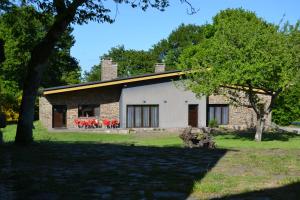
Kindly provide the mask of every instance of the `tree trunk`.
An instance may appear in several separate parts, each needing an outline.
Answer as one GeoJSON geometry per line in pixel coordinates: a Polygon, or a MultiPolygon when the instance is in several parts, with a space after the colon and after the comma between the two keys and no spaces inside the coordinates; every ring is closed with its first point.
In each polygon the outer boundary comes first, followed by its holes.
{"type": "Polygon", "coordinates": [[[265,121],[264,117],[263,117],[259,115],[257,115],[257,123],[256,128],[255,141],[260,142],[262,139],[262,134],[264,129],[265,121]]]}
{"type": "MultiPolygon", "coordinates": [[[[32,64],[32,65],[27,68],[29,68],[27,77],[24,81],[23,92],[21,104],[19,114],[18,124],[17,129],[15,141],[16,144],[24,145],[32,143],[33,140],[32,127],[33,129],[34,111],[35,103],[37,95],[38,88],[40,84],[41,78],[45,67],[40,64],[35,64],[37,65],[32,64]]],[[[32,57],[33,57],[37,55],[32,55],[32,57]]]]}
{"type": "Polygon", "coordinates": [[[1,130],[1,127],[0,129],[0,145],[3,144],[3,134],[1,130]]]}
{"type": "Polygon", "coordinates": [[[60,19],[55,22],[43,40],[32,50],[31,54],[31,58],[29,62],[27,71],[27,75],[24,81],[23,90],[22,100],[20,108],[18,123],[15,141],[16,144],[23,145],[29,144],[33,142],[33,136],[32,132],[34,116],[34,107],[38,91],[39,86],[42,78],[42,75],[47,66],[48,59],[52,52],[56,43],[59,39],[62,34],[70,23],[71,22],[64,19],[60,19]]]}

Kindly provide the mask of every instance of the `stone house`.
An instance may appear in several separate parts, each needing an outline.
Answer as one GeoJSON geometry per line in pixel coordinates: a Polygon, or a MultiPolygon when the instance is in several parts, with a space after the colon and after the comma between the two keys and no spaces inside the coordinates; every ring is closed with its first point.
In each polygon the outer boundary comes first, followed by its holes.
{"type": "MultiPolygon", "coordinates": [[[[117,65],[110,60],[103,60],[101,70],[101,81],[72,85],[49,88],[45,89],[42,96],[39,100],[39,115],[41,123],[48,129],[59,128],[77,128],[74,121],[79,118],[95,118],[99,120],[110,119],[117,119],[120,123],[120,128],[161,128],[166,129],[183,128],[189,125],[195,127],[203,127],[208,125],[209,120],[216,119],[220,125],[233,128],[241,129],[255,126],[256,120],[256,114],[252,109],[243,107],[237,107],[230,105],[228,99],[223,96],[208,96],[197,97],[193,92],[185,90],[181,85],[179,80],[183,73],[179,71],[170,71],[166,72],[164,65],[159,64],[155,66],[155,73],[123,78],[117,78],[117,65]]],[[[267,123],[271,122],[271,116],[269,116],[267,123]]]]}

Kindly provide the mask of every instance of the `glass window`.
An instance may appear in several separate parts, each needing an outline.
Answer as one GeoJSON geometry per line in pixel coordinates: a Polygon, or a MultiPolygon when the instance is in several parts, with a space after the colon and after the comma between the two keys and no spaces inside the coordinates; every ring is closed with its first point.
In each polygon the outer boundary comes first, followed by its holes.
{"type": "Polygon", "coordinates": [[[143,127],[149,127],[150,125],[150,114],[149,110],[150,110],[149,106],[144,106],[142,107],[143,109],[143,127]]]}
{"type": "Polygon", "coordinates": [[[78,108],[78,117],[99,117],[99,111],[100,113],[99,105],[80,105],[78,108]]]}
{"type": "Polygon", "coordinates": [[[127,108],[127,126],[128,128],[132,128],[137,127],[135,128],[142,127],[158,127],[159,123],[158,116],[158,105],[128,105],[127,108]]]}
{"type": "Polygon", "coordinates": [[[134,106],[128,106],[127,109],[127,127],[130,128],[134,127],[134,106]]]}
{"type": "Polygon", "coordinates": [[[209,111],[208,109],[209,114],[208,115],[209,121],[213,119],[217,120],[218,124],[221,125],[225,125],[229,123],[229,106],[227,105],[212,104],[210,105],[209,106],[209,111]]]}
{"type": "Polygon", "coordinates": [[[159,117],[158,110],[158,106],[151,106],[151,127],[158,127],[158,121],[159,123],[158,119],[159,117]]]}
{"type": "Polygon", "coordinates": [[[135,127],[141,127],[142,125],[142,107],[140,106],[135,106],[135,127]]]}

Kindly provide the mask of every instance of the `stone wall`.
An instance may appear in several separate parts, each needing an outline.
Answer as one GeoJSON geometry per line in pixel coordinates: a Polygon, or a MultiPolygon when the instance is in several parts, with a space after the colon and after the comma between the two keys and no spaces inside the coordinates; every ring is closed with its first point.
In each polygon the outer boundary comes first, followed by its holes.
{"type": "Polygon", "coordinates": [[[111,103],[101,104],[100,106],[101,120],[106,119],[119,119],[119,102],[113,102],[111,103]]]}
{"type": "Polygon", "coordinates": [[[52,126],[52,106],[48,99],[43,96],[39,98],[39,119],[43,126],[49,128],[53,127],[52,126]]]}
{"type": "MultiPolygon", "coordinates": [[[[208,99],[208,104],[229,104],[229,124],[227,125],[221,125],[229,128],[238,129],[252,128],[256,126],[256,118],[257,120],[256,114],[252,108],[250,108],[242,106],[235,106],[231,104],[230,103],[229,98],[226,97],[221,95],[210,95],[208,99]]],[[[265,95],[258,95],[264,100],[262,101],[270,102],[270,97],[269,97],[265,95]]],[[[268,117],[266,122],[266,126],[269,126],[271,123],[271,113],[268,117]]],[[[245,98],[243,103],[248,102],[246,98],[245,98]]]]}
{"type": "Polygon", "coordinates": [[[58,94],[54,94],[40,97],[39,102],[39,110],[40,108],[39,114],[41,123],[47,128],[50,129],[52,128],[52,105],[67,105],[67,128],[75,128],[74,120],[78,118],[78,105],[89,105],[91,104],[96,105],[100,105],[100,116],[95,116],[101,120],[105,118],[112,119],[119,119],[119,110],[120,88],[112,87],[111,88],[101,89],[94,89],[84,90],[73,92],[69,92],[58,94]]]}

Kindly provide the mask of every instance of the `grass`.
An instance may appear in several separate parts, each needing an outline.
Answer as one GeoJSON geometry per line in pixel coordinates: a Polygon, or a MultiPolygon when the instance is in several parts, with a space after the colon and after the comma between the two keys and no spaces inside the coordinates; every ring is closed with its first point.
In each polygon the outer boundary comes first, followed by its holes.
{"type": "Polygon", "coordinates": [[[4,140],[7,144],[0,148],[0,199],[19,196],[29,196],[33,198],[42,199],[46,196],[55,198],[64,197],[79,199],[92,198],[122,199],[126,197],[131,199],[152,198],[160,199],[166,195],[172,199],[185,199],[190,195],[196,199],[251,199],[268,197],[270,199],[297,199],[300,194],[300,135],[272,133],[264,134],[264,141],[258,143],[253,141],[253,133],[215,135],[215,140],[219,149],[214,151],[183,149],[181,141],[176,134],[164,133],[118,135],[114,134],[84,133],[69,133],[49,132],[42,128],[39,123],[35,123],[34,137],[37,143],[27,148],[17,147],[9,144],[14,140],[16,125],[11,125],[4,129],[4,140]],[[8,195],[1,197],[1,193],[8,195]]]}
{"type": "MultiPolygon", "coordinates": [[[[182,142],[176,134],[169,133],[155,134],[115,134],[76,132],[49,132],[42,127],[39,122],[35,122],[34,137],[35,141],[49,141],[72,142],[94,142],[99,143],[132,144],[140,146],[151,146],[164,147],[169,146],[178,147],[182,147],[182,142]]],[[[237,133],[235,134],[221,134],[213,136],[219,148],[234,149],[239,148],[248,149],[246,148],[265,149],[279,148],[282,149],[296,149],[300,148],[300,136],[292,133],[265,133],[263,136],[263,141],[258,143],[253,140],[254,136],[253,133],[237,133]]],[[[15,135],[16,125],[11,125],[3,130],[4,140],[6,142],[10,142],[14,141],[15,135]]]]}

